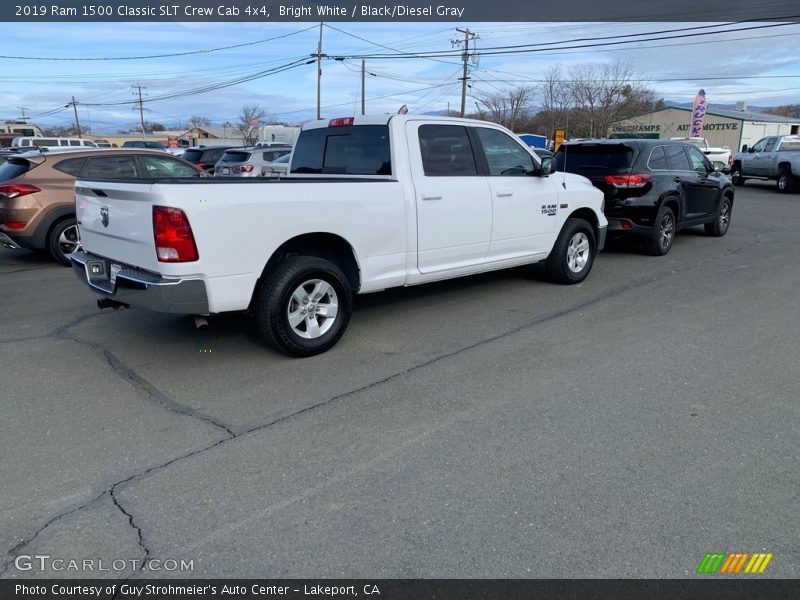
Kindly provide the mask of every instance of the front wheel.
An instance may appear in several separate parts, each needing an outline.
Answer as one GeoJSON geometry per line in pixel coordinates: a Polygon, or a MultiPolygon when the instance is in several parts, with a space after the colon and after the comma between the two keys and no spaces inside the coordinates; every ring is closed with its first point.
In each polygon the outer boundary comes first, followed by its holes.
{"type": "Polygon", "coordinates": [[[48,237],[48,251],[54,259],[63,265],[67,266],[71,266],[70,256],[75,250],[80,242],[79,233],[77,223],[75,218],[67,218],[57,223],[52,229],[48,237]]]}
{"type": "Polygon", "coordinates": [[[732,209],[731,199],[726,196],[721,200],[719,209],[716,217],[713,222],[705,224],[704,226],[706,234],[716,237],[720,237],[725,235],[729,229],[732,209]]]}
{"type": "Polygon", "coordinates": [[[256,321],[260,333],[270,344],[290,356],[305,357],[325,352],[337,343],[348,326],[352,310],[352,291],[349,281],[337,265],[327,260],[310,256],[292,256],[281,262],[263,282],[258,293],[256,305],[256,321]]]}
{"type": "Polygon", "coordinates": [[[574,284],[583,281],[588,275],[592,267],[594,258],[596,254],[596,245],[594,232],[592,227],[586,220],[575,218],[569,218],[566,222],[559,235],[553,248],[545,263],[548,278],[553,282],[565,284],[574,284]]]}
{"type": "Polygon", "coordinates": [[[732,183],[736,186],[741,186],[745,184],[745,180],[742,176],[742,171],[740,163],[735,163],[731,170],[730,176],[732,183]]]}
{"type": "Polygon", "coordinates": [[[794,190],[795,186],[795,178],[790,172],[786,171],[782,171],[778,176],[777,181],[777,191],[780,193],[790,193],[794,190]]]}

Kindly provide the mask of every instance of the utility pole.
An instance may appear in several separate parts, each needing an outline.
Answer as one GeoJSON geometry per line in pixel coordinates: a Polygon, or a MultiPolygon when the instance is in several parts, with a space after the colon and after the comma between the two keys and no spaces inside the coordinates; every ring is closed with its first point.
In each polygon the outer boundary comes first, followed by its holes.
{"type": "Polygon", "coordinates": [[[321,81],[322,71],[321,67],[322,49],[322,39],[323,23],[320,21],[319,34],[319,38],[317,52],[317,119],[321,119],[321,81]]]}
{"type": "Polygon", "coordinates": [[[142,89],[141,85],[137,84],[136,86],[132,86],[137,89],[138,93],[138,100],[137,102],[139,107],[140,117],[140,125],[143,139],[145,136],[145,130],[143,114],[143,108],[142,89]]]}
{"type": "Polygon", "coordinates": [[[365,74],[366,76],[365,67],[365,61],[366,60],[362,59],[361,64],[361,115],[365,115],[365,74]]]}
{"type": "Polygon", "coordinates": [[[21,117],[20,119],[23,123],[27,122],[27,118],[25,114],[27,107],[18,106],[17,108],[20,110],[21,117]]]}
{"type": "Polygon", "coordinates": [[[469,41],[479,37],[468,29],[463,30],[457,28],[456,31],[464,34],[464,40],[453,40],[450,42],[454,45],[464,45],[464,51],[462,55],[463,66],[462,87],[461,102],[460,115],[463,119],[465,115],[466,95],[468,76],[469,45],[469,41]]]}
{"type": "Polygon", "coordinates": [[[82,138],[81,129],[78,117],[77,108],[77,104],[74,96],[72,96],[72,104],[74,111],[76,125],[78,138],[80,139],[82,138]]]}

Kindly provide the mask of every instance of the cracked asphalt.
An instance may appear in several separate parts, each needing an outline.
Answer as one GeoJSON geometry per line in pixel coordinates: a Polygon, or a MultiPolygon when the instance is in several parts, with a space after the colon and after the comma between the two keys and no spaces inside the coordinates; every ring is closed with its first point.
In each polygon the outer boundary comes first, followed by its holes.
{"type": "Polygon", "coordinates": [[[300,361],[276,354],[259,340],[253,323],[242,314],[215,317],[208,332],[195,332],[190,318],[143,311],[97,311],[92,294],[67,270],[32,252],[0,250],[0,577],[21,578],[49,576],[347,578],[691,577],[706,551],[774,552],[766,577],[800,577],[800,476],[800,338],[800,195],[779,196],[772,185],[751,183],[737,190],[731,230],[719,240],[694,231],[679,235],[671,253],[663,258],[644,256],[635,243],[612,243],[582,285],[565,287],[545,283],[540,268],[515,270],[360,297],[348,333],[332,351],[300,361]],[[19,570],[15,557],[40,555],[69,560],[128,560],[126,568],[111,572],[19,570]],[[192,560],[192,571],[141,570],[155,559],[192,560]]]}

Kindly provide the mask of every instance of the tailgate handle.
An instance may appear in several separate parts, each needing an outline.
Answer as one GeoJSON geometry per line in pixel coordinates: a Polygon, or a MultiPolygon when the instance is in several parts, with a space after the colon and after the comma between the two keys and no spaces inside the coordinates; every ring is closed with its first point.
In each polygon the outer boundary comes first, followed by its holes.
{"type": "Polygon", "coordinates": [[[92,189],[92,192],[96,195],[102,197],[107,197],[107,193],[104,191],[100,189],[92,189]]]}

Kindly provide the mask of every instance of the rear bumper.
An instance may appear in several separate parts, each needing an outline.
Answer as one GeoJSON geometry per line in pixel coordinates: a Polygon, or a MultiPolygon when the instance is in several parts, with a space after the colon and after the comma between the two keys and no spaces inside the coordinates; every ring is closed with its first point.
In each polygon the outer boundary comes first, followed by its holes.
{"type": "Polygon", "coordinates": [[[208,301],[205,283],[202,279],[166,279],[154,273],[126,265],[114,265],[119,268],[112,283],[111,278],[112,261],[86,252],[80,247],[70,256],[75,274],[94,292],[106,298],[123,304],[145,308],[160,312],[184,314],[208,314],[208,301]]]}
{"type": "Polygon", "coordinates": [[[653,234],[654,228],[653,226],[645,226],[635,223],[632,219],[618,218],[608,218],[608,230],[615,234],[621,234],[643,236],[647,237],[653,234]]]}

